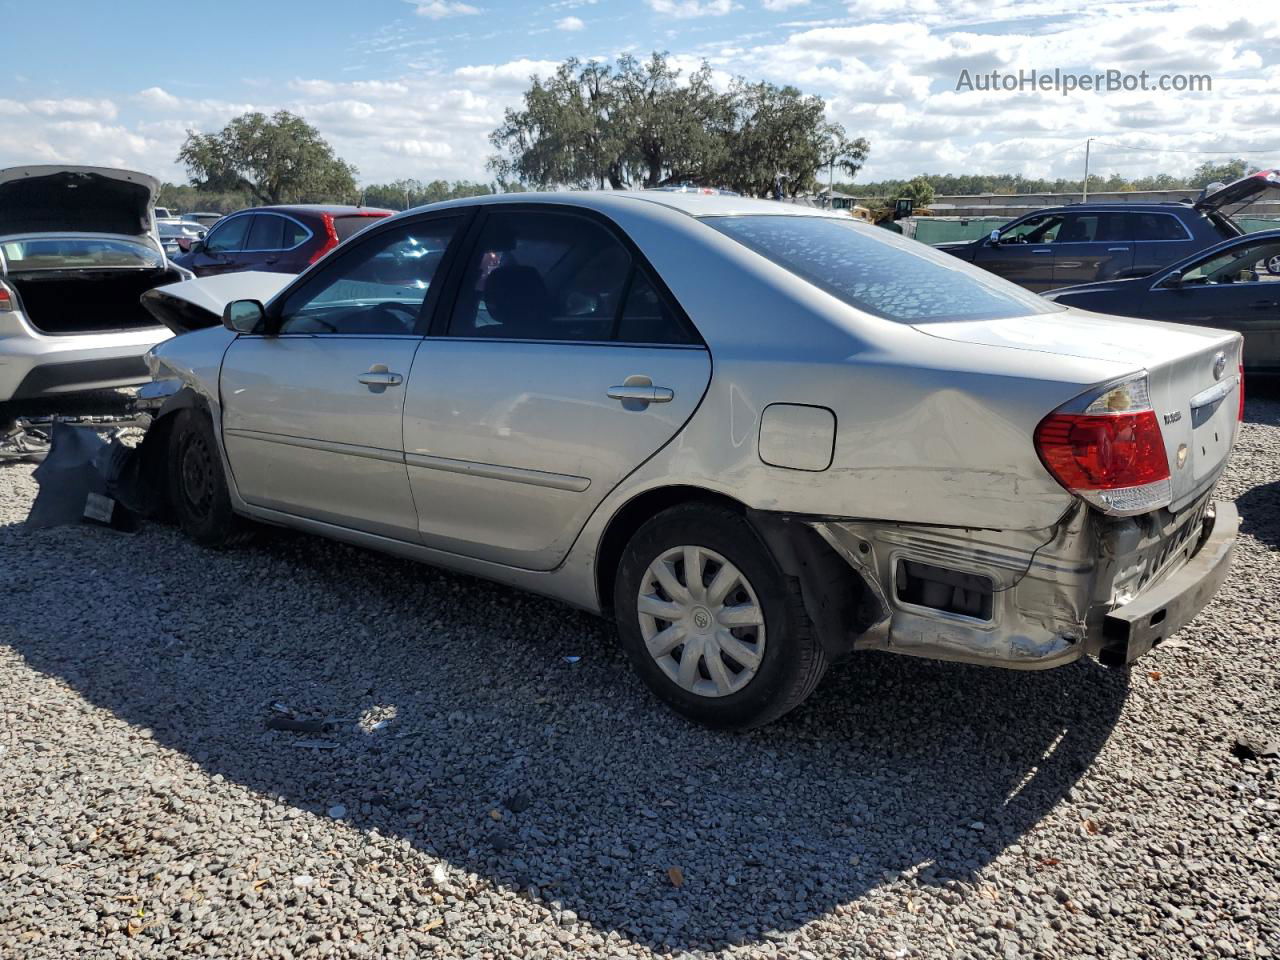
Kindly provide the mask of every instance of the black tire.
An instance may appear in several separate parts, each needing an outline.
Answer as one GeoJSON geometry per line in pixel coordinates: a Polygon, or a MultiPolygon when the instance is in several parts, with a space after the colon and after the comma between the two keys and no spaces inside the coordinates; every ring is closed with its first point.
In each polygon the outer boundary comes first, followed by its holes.
{"type": "Polygon", "coordinates": [[[186,408],[175,414],[168,447],[168,467],[169,505],[178,524],[187,536],[203,546],[218,549],[240,545],[252,538],[255,529],[248,521],[233,512],[211,419],[202,409],[186,408]]]}
{"type": "Polygon", "coordinates": [[[684,717],[713,728],[746,729],[767,724],[795,708],[811,694],[827,669],[828,661],[802,600],[799,582],[785,575],[764,542],[743,516],[727,508],[704,504],[685,504],[663,511],[644,524],[633,536],[623,554],[614,586],[614,609],[621,642],[638,674],[656,695],[684,717]],[[651,563],[670,549],[688,544],[712,550],[739,569],[754,590],[764,618],[765,645],[756,674],[740,689],[723,696],[704,696],[681,687],[662,669],[646,647],[638,611],[638,595],[651,563]]]}

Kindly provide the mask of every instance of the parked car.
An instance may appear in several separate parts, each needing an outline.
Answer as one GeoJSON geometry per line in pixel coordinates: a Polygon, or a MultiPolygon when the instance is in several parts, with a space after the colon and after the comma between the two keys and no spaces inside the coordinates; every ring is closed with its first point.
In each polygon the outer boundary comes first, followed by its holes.
{"type": "Polygon", "coordinates": [[[207,228],[193,221],[181,220],[157,220],[157,232],[166,254],[171,257],[187,252],[195,241],[203,239],[207,233],[207,228]]]}
{"type": "Polygon", "coordinates": [[[267,299],[235,299],[234,275],[173,286],[195,303],[219,280],[224,324],[173,338],[150,353],[156,393],[169,392],[143,447],[167,458],[170,501],[183,530],[202,545],[225,546],[245,536],[249,519],[281,524],[487,577],[614,617],[631,662],[656,694],[684,715],[709,724],[738,728],[773,720],[808,697],[832,660],[866,648],[1029,670],[1095,657],[1128,664],[1194,617],[1227,574],[1239,518],[1212,494],[1238,432],[1240,336],[1219,330],[1099,317],[1052,303],[931,248],[834,212],[757,200],[674,192],[503,195],[438,203],[379,222],[267,299]]]}
{"type": "Polygon", "coordinates": [[[1280,278],[1270,267],[1280,261],[1280,229],[1237,237],[1185,259],[1147,278],[1106,281],[1046,292],[1046,299],[1100,313],[1163,320],[1234,331],[1244,336],[1244,371],[1268,375],[1280,373],[1280,278]]]}
{"type": "Polygon", "coordinates": [[[154,215],[157,220],[168,220],[177,219],[176,214],[168,208],[158,206],[154,208],[154,215]]]}
{"type": "Polygon", "coordinates": [[[385,209],[349,206],[316,205],[250,207],[221,219],[202,241],[192,244],[190,251],[175,258],[175,262],[199,276],[247,270],[287,273],[299,273],[345,240],[393,212],[385,209]]]}
{"type": "Polygon", "coordinates": [[[1264,191],[1280,186],[1280,171],[1270,170],[1247,176],[1193,202],[1158,203],[1082,204],[1039,210],[1015,220],[977,240],[939,244],[936,248],[975,264],[1031,290],[1040,291],[1093,281],[1145,276],[1197,252],[1245,233],[1223,208],[1239,208],[1256,200],[1264,191]]]}
{"type": "Polygon", "coordinates": [[[139,303],[140,294],[153,287],[191,278],[192,274],[168,262],[152,223],[152,203],[160,185],[153,177],[133,171],[99,167],[51,165],[0,169],[0,424],[12,418],[14,405],[22,401],[144,382],[149,378],[143,356],[150,347],[170,334],[139,303]]]}
{"type": "Polygon", "coordinates": [[[200,224],[206,228],[210,227],[222,218],[225,215],[217,212],[201,211],[194,211],[183,214],[182,219],[189,221],[193,221],[200,224]]]}

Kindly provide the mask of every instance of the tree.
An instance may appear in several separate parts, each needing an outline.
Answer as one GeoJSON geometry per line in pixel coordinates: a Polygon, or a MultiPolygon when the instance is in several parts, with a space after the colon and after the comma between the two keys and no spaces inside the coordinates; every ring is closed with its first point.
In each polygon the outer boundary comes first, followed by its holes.
{"type": "Polygon", "coordinates": [[[1243,159],[1233,159],[1220,164],[1216,164],[1207,161],[1199,165],[1191,176],[1190,187],[1202,188],[1212,183],[1229,183],[1256,171],[1259,169],[1243,159]]]}
{"type": "Polygon", "coordinates": [[[438,179],[425,184],[415,179],[402,179],[386,184],[371,184],[363,189],[363,201],[366,205],[401,210],[439,201],[489,194],[496,191],[492,185],[462,180],[450,182],[438,179]]]}
{"type": "Polygon", "coordinates": [[[509,110],[489,139],[499,152],[489,162],[502,184],[516,181],[542,187],[556,186],[624,188],[631,185],[655,187],[677,182],[726,187],[765,196],[781,176],[786,192],[795,195],[815,187],[819,170],[835,167],[852,176],[860,168],[869,147],[864,139],[850,139],[839,125],[826,122],[823,99],[804,95],[795,88],[737,80],[726,94],[716,90],[710,66],[705,63],[686,77],[660,52],[643,61],[624,54],[615,65],[569,59],[547,80],[532,78],[521,108],[509,110]]]}
{"type": "Polygon", "coordinates": [[[220,132],[204,134],[189,131],[177,159],[185,164],[193,184],[201,190],[247,193],[260,204],[353,201],[358,193],[355,182],[356,169],[338,158],[319,132],[302,118],[283,110],[269,117],[256,111],[232,119],[220,132]]]}
{"type": "Polygon", "coordinates": [[[933,201],[935,195],[933,187],[926,177],[919,176],[904,185],[896,191],[891,200],[895,201],[899,199],[907,198],[912,200],[914,209],[927,208],[933,201]]]}

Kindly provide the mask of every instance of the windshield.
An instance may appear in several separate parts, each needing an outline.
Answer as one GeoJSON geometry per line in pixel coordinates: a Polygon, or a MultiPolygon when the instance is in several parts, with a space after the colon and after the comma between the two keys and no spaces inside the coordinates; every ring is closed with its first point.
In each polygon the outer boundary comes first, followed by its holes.
{"type": "Polygon", "coordinates": [[[851,219],[773,215],[709,217],[702,221],[853,307],[882,318],[904,323],[1001,318],[1055,312],[1064,309],[996,276],[918,242],[851,219]]]}
{"type": "Polygon", "coordinates": [[[67,237],[12,240],[0,242],[0,249],[9,272],[24,271],[73,269],[154,269],[164,265],[159,251],[146,245],[125,240],[87,237],[67,237]]]}

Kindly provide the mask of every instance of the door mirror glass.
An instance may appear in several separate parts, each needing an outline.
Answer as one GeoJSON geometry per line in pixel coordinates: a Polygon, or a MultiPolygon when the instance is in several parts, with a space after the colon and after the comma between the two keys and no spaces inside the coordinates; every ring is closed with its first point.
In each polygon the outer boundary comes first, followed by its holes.
{"type": "Polygon", "coordinates": [[[990,233],[988,239],[990,245],[995,246],[1000,243],[1000,231],[997,229],[993,229],[990,233]]]}
{"type": "Polygon", "coordinates": [[[265,316],[265,310],[263,305],[259,300],[246,299],[229,302],[224,309],[222,319],[224,327],[236,333],[247,334],[253,333],[262,327],[265,316]]]}
{"type": "MultiPolygon", "coordinates": [[[[200,253],[204,249],[205,245],[203,240],[190,241],[187,251],[192,254],[200,253]]],[[[179,241],[179,246],[181,247],[181,241],[179,241]]]]}
{"type": "Polygon", "coordinates": [[[1174,270],[1165,280],[1164,286],[1172,288],[1176,288],[1181,286],[1183,281],[1183,272],[1180,270],[1174,270]]]}

